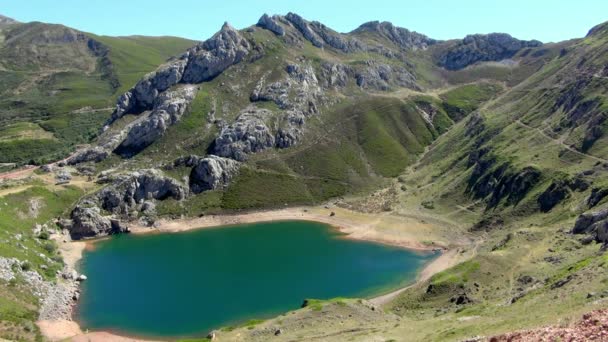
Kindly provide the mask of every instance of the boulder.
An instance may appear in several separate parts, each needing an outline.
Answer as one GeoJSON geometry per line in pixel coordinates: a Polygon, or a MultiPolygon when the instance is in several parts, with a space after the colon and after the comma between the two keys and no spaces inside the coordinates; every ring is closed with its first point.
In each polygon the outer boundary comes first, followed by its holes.
{"type": "Polygon", "coordinates": [[[52,164],[45,164],[47,165],[42,165],[40,168],[42,172],[47,173],[53,172],[54,167],[53,166],[52,164]]]}
{"type": "Polygon", "coordinates": [[[572,231],[573,234],[578,234],[591,233],[593,224],[597,223],[597,222],[605,220],[608,216],[608,208],[597,212],[587,213],[581,214],[577,219],[573,228],[572,231]]]}
{"type": "Polygon", "coordinates": [[[119,232],[114,230],[114,228],[109,218],[101,215],[101,211],[100,208],[90,203],[84,203],[77,206],[71,213],[71,224],[68,228],[72,239],[77,239],[88,238],[113,234],[119,232]],[[91,206],[86,207],[87,204],[91,206]]]}
{"type": "Polygon", "coordinates": [[[69,158],[68,157],[67,164],[70,165],[75,165],[80,163],[92,161],[95,162],[99,162],[103,160],[109,156],[110,152],[102,147],[100,146],[93,146],[95,147],[87,148],[78,152],[69,158]]]}
{"type": "Polygon", "coordinates": [[[58,184],[62,184],[69,183],[72,178],[72,177],[69,171],[65,170],[59,170],[55,175],[55,179],[58,184]]]}
{"type": "Polygon", "coordinates": [[[200,160],[196,166],[192,169],[189,180],[190,184],[190,188],[193,193],[198,193],[209,190],[214,190],[226,186],[237,173],[240,167],[240,163],[234,160],[211,155],[200,160]]]}

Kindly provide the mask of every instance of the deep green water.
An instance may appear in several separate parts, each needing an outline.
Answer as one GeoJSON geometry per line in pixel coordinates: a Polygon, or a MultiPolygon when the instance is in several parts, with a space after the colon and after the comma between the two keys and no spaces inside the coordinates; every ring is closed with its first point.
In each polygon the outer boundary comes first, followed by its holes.
{"type": "Polygon", "coordinates": [[[85,252],[80,269],[89,277],[82,285],[82,294],[77,311],[77,318],[84,329],[114,331],[122,334],[152,337],[176,337],[205,335],[211,329],[241,323],[250,319],[269,318],[299,307],[305,298],[329,299],[336,297],[367,297],[396,288],[414,280],[418,270],[437,255],[430,253],[421,253],[379,244],[348,239],[327,225],[305,221],[286,221],[241,225],[228,228],[204,229],[180,233],[143,235],[121,235],[96,243],[94,250],[85,252]]]}

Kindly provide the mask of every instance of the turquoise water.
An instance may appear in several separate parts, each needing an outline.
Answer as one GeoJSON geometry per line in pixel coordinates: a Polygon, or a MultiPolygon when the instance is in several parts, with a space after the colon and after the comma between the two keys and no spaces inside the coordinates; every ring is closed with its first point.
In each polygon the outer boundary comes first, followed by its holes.
{"type": "Polygon", "coordinates": [[[224,228],[203,229],[180,233],[140,235],[120,235],[95,243],[95,249],[84,253],[80,270],[89,277],[82,285],[82,294],[77,310],[77,318],[84,329],[113,331],[122,334],[149,337],[180,337],[205,335],[212,329],[241,323],[250,319],[269,318],[299,307],[305,298],[329,299],[336,297],[368,297],[402,286],[414,280],[418,271],[437,255],[430,253],[421,253],[375,243],[351,240],[324,224],[305,221],[286,221],[240,225],[224,228]]]}

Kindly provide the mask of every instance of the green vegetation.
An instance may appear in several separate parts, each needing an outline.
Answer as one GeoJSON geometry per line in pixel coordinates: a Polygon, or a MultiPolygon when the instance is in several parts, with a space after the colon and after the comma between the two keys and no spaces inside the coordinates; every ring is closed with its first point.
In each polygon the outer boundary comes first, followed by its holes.
{"type": "MultiPolygon", "coordinates": [[[[345,336],[332,320],[327,335],[337,332],[335,340],[370,338],[366,334],[397,340],[407,335],[419,340],[460,340],[567,320],[570,316],[594,309],[605,294],[608,257],[597,252],[600,246],[567,233],[580,213],[607,209],[606,197],[591,208],[587,204],[593,188],[606,188],[605,163],[608,158],[608,104],[605,66],[608,62],[607,31],[601,27],[595,34],[583,39],[521,50],[511,61],[479,63],[455,72],[437,68],[436,59],[453,41],[406,53],[407,67],[416,78],[421,90],[399,89],[391,85],[387,91],[369,91],[359,88],[351,78],[344,86],[326,88],[327,101],[318,104],[320,114],[307,117],[300,143],[288,149],[270,149],[251,155],[227,188],[190,196],[183,201],[167,200],[157,202],[157,216],[167,218],[188,217],[250,209],[320,204],[335,197],[348,204],[387,196],[366,196],[381,187],[396,192],[384,215],[397,219],[413,218],[453,238],[446,242],[462,262],[405,291],[384,308],[400,318],[397,323],[382,315],[382,322],[367,321],[370,315],[347,310],[353,303],[346,300],[309,300],[304,323],[334,309],[342,321],[361,319],[345,336]],[[539,197],[553,182],[580,179],[588,186],[567,188],[567,195],[547,213],[539,212],[539,197]],[[526,179],[525,170],[536,175],[526,179]]],[[[171,37],[107,37],[87,34],[107,48],[107,55],[95,55],[81,42],[60,42],[69,28],[32,22],[1,33],[13,40],[0,46],[0,163],[39,164],[62,158],[80,144],[94,141],[103,122],[107,119],[118,96],[146,74],[195,43],[189,40],[171,37]],[[48,38],[49,42],[33,44],[40,35],[48,38]]],[[[267,83],[284,80],[287,63],[309,63],[316,68],[319,81],[327,81],[320,68],[327,62],[340,63],[360,71],[371,60],[395,66],[404,64],[374,52],[345,54],[330,48],[318,49],[306,41],[300,46],[290,45],[266,30],[257,28],[244,33],[265,56],[250,59],[199,86],[198,93],[187,114],[151,146],[127,162],[116,156],[96,165],[97,172],[113,168],[124,171],[170,164],[179,156],[207,154],[221,126],[214,118],[230,124],[242,109],[251,104],[250,93],[263,76],[267,83]]],[[[0,240],[0,256],[23,259],[22,268],[35,270],[51,280],[61,263],[49,264],[39,253],[58,260],[57,250],[46,231],[34,237],[32,226],[52,222],[53,218],[64,215],[84,193],[81,189],[28,183],[29,189],[0,197],[0,240]]],[[[38,303],[20,278],[0,285],[0,337],[18,340],[41,339],[34,325],[38,303]]],[[[283,117],[279,106],[269,101],[255,104],[272,112],[268,122],[274,134],[283,117]]],[[[368,44],[395,47],[394,43],[370,31],[356,36],[368,44]]],[[[242,326],[225,328],[224,333],[256,333],[261,322],[251,321],[242,326]]],[[[181,166],[166,173],[181,181],[191,170],[181,166]]],[[[304,328],[293,337],[302,340],[308,336],[304,328]]],[[[434,241],[424,240],[424,245],[435,246],[434,241]]],[[[120,124],[135,119],[129,115],[120,124]]],[[[12,166],[0,165],[2,171],[12,166]]]]}
{"type": "MultiPolygon", "coordinates": [[[[59,190],[52,191],[38,184],[32,184],[33,186],[17,193],[0,196],[0,239],[5,242],[0,244],[0,256],[22,260],[21,267],[23,271],[34,270],[49,280],[54,279],[57,271],[63,268],[55,243],[51,241],[45,241],[39,244],[38,238],[43,238],[42,234],[38,236],[33,236],[32,229],[36,224],[47,224],[51,229],[55,229],[53,219],[64,214],[84,193],[77,188],[69,186],[59,190]],[[49,263],[47,259],[56,260],[49,263]]],[[[18,277],[10,282],[0,281],[0,338],[15,340],[41,340],[42,336],[34,323],[38,317],[39,300],[32,294],[31,290],[24,280],[18,277]]]]}
{"type": "Polygon", "coordinates": [[[469,261],[467,262],[463,262],[452,268],[434,275],[430,280],[430,284],[438,287],[443,286],[454,286],[452,285],[460,286],[466,284],[469,280],[472,273],[479,270],[480,266],[478,262],[469,261]]]}
{"type": "Polygon", "coordinates": [[[481,104],[493,98],[498,94],[503,91],[503,87],[498,84],[490,83],[480,83],[476,84],[471,84],[458,87],[445,92],[440,95],[443,101],[442,105],[445,111],[450,118],[455,121],[459,121],[470,113],[478,109],[481,104]]]}
{"type": "Polygon", "coordinates": [[[102,37],[88,34],[108,50],[107,56],[91,51],[85,39],[72,41],[64,38],[72,35],[75,31],[64,26],[39,23],[28,23],[13,26],[2,34],[6,37],[14,37],[9,44],[0,45],[0,62],[4,67],[0,79],[0,126],[5,127],[10,124],[11,132],[0,131],[0,163],[8,162],[21,164],[32,163],[39,164],[60,159],[73,150],[75,145],[89,142],[96,137],[103,123],[109,116],[117,95],[134,85],[145,74],[154,70],[170,57],[180,53],[196,43],[190,40],[172,37],[102,37]],[[36,125],[45,130],[43,134],[31,135],[32,127],[23,127],[23,123],[36,125]],[[8,133],[15,135],[15,139],[8,139],[8,133]]]}
{"type": "Polygon", "coordinates": [[[92,38],[108,47],[110,51],[108,56],[111,62],[115,73],[120,83],[120,87],[116,90],[115,94],[119,94],[127,90],[134,85],[145,74],[156,69],[160,65],[166,62],[168,58],[180,54],[197,43],[187,39],[167,36],[161,37],[132,36],[122,37],[99,36],[92,34],[87,34],[92,38]]]}
{"type": "Polygon", "coordinates": [[[294,176],[253,170],[246,168],[242,168],[239,174],[226,191],[222,199],[222,207],[229,209],[251,208],[262,207],[273,207],[297,204],[311,204],[314,200],[308,191],[306,186],[301,180],[294,176]]]}

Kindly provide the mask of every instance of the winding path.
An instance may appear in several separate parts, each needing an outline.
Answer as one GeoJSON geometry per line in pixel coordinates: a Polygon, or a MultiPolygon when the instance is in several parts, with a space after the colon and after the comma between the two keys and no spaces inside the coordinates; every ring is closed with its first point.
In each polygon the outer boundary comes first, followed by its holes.
{"type": "Polygon", "coordinates": [[[608,163],[608,160],[588,154],[579,151],[575,149],[563,142],[550,136],[544,132],[539,128],[533,127],[526,124],[517,119],[515,123],[521,126],[529,129],[534,130],[543,136],[549,139],[555,143],[560,145],[566,149],[576,154],[593,159],[600,162],[608,163]]]}

